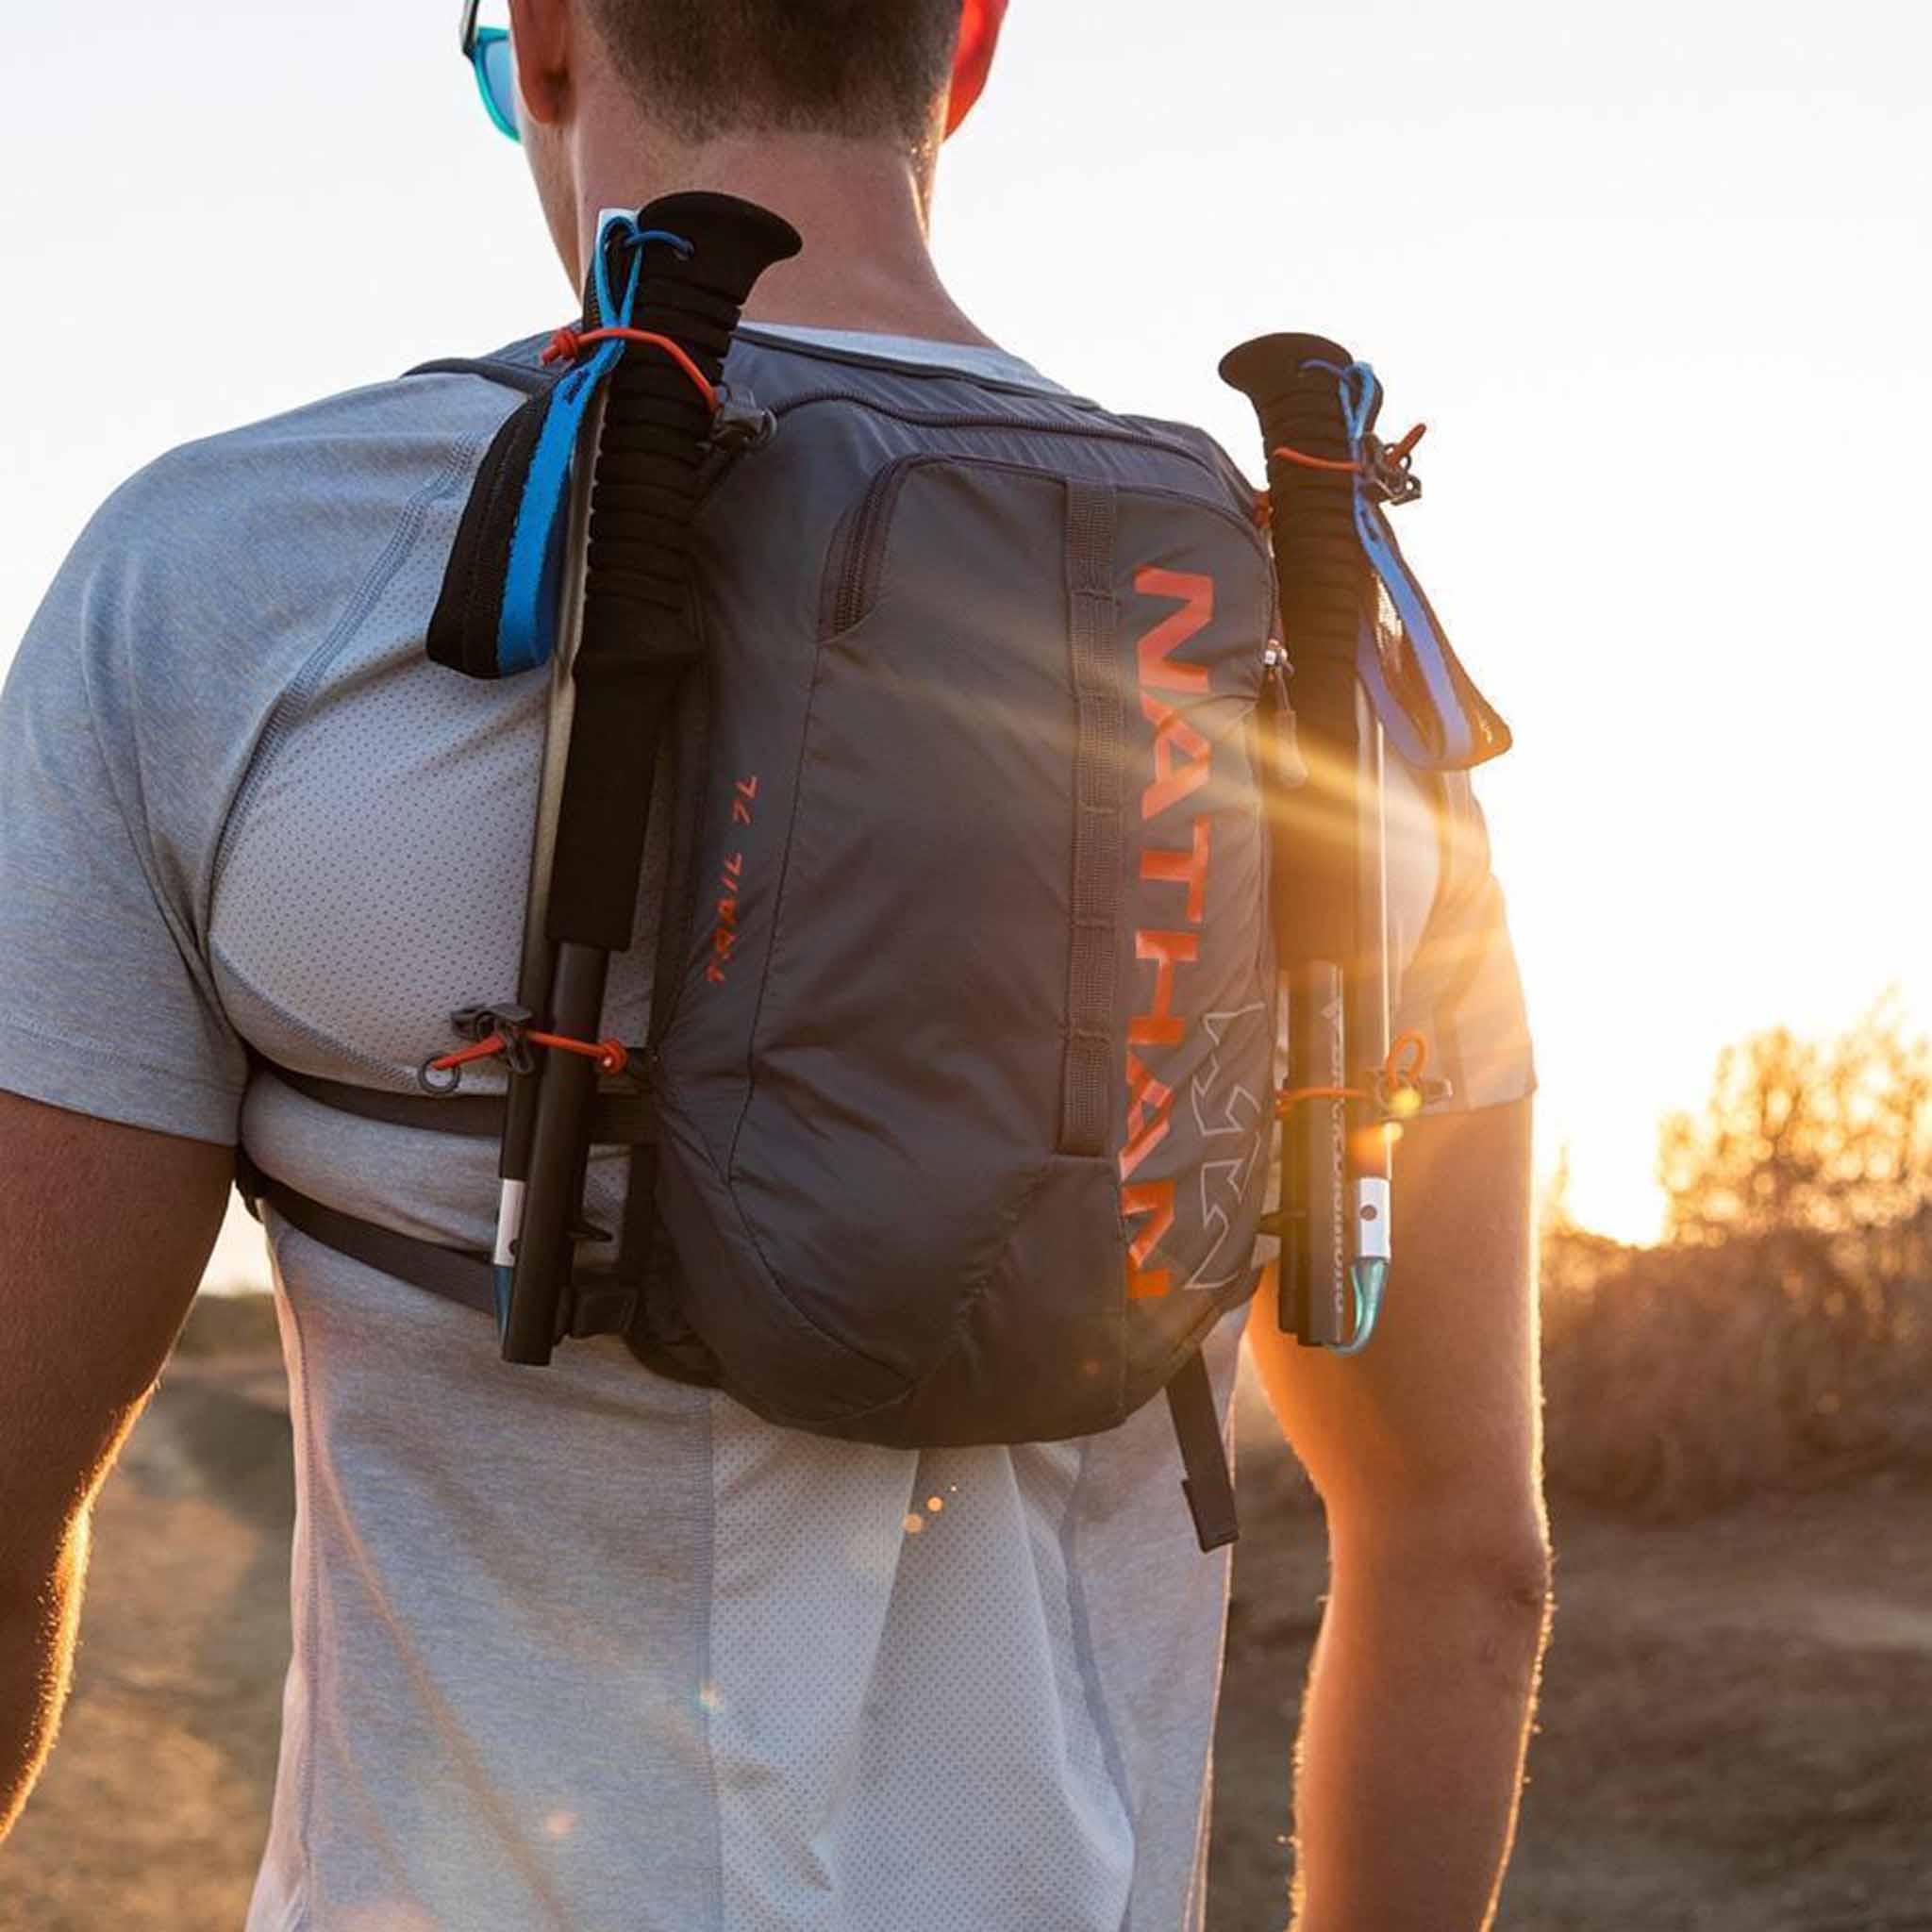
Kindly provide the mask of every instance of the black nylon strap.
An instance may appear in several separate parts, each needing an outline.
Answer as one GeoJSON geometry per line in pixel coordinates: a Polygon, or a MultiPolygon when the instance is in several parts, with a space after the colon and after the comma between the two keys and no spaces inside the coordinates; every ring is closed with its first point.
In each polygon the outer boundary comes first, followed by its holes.
{"type": "Polygon", "coordinates": [[[473,1138],[487,1138],[501,1131],[504,1108],[503,1095],[457,1093],[443,1099],[425,1093],[397,1092],[340,1082],[270,1063],[267,1069],[278,1081],[310,1100],[353,1116],[424,1131],[437,1131],[473,1138]]]}
{"type": "Polygon", "coordinates": [[[492,1317],[494,1309],[491,1259],[486,1252],[457,1249],[412,1238],[330,1208],[264,1174],[258,1196],[302,1234],[373,1269],[492,1317]]]}
{"type": "Polygon", "coordinates": [[[1198,1349],[1167,1383],[1166,1393],[1185,1472],[1183,1488],[1203,1553],[1235,1542],[1239,1534],[1235,1494],[1212,1389],[1204,1357],[1198,1349]]]}
{"type": "MultiPolygon", "coordinates": [[[[505,1094],[458,1093],[445,1097],[373,1089],[304,1074],[271,1062],[258,1061],[278,1080],[308,1098],[351,1115],[408,1128],[481,1139],[499,1137],[504,1127],[505,1094]]],[[[602,1091],[592,1107],[591,1145],[648,1145],[656,1140],[655,1109],[647,1092],[602,1091]]]]}
{"type": "MultiPolygon", "coordinates": [[[[408,1236],[325,1206],[251,1165],[256,1201],[273,1208],[292,1228],[319,1243],[379,1273],[494,1318],[493,1273],[490,1255],[480,1250],[458,1249],[408,1236]]],[[[571,1334],[575,1339],[625,1332],[637,1313],[638,1290],[627,1278],[591,1274],[579,1277],[573,1286],[571,1334]]]]}
{"type": "Polygon", "coordinates": [[[1114,584],[1116,501],[1112,486],[1071,479],[1066,486],[1065,563],[1069,604],[1072,680],[1076,706],[1075,788],[1067,1024],[1058,1147],[1065,1154],[1097,1156],[1106,1153],[1118,1079],[1114,1033],[1122,885],[1122,697],[1114,647],[1119,614],[1114,584]]]}
{"type": "Polygon", "coordinates": [[[540,393],[554,386],[564,371],[531,367],[499,358],[441,358],[418,364],[404,373],[404,378],[441,374],[472,374],[529,394],[540,393]]]}

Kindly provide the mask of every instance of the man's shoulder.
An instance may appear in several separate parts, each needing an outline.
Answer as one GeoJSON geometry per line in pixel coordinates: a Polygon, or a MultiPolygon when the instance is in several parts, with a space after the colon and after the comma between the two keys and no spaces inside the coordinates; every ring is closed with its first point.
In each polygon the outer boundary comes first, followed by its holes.
{"type": "Polygon", "coordinates": [[[222,525],[226,512],[242,504],[272,516],[282,500],[308,502],[373,484],[407,482],[411,469],[443,467],[488,435],[530,387],[546,381],[528,344],[514,344],[484,357],[441,358],[403,375],[322,396],[281,412],[178,445],[135,473],[104,505],[101,515],[115,524],[139,523],[158,514],[177,516],[185,525],[222,525]],[[265,483],[287,494],[285,498],[260,494],[265,483]]]}
{"type": "Polygon", "coordinates": [[[52,703],[64,691],[85,708],[117,769],[131,770],[152,745],[182,766],[223,769],[258,732],[283,693],[382,615],[384,596],[400,582],[410,609],[394,621],[420,627],[435,591],[441,554],[492,435],[524,397],[516,387],[467,367],[367,384],[173,448],[131,475],[99,508],[60,569],[11,666],[16,701],[52,703]]]}
{"type": "Polygon", "coordinates": [[[513,351],[350,389],[174,447],[132,475],[100,506],[66,561],[49,603],[78,599],[90,631],[132,629],[143,639],[143,655],[240,640],[307,628],[285,621],[299,612],[311,616],[418,526],[431,503],[463,493],[493,433],[523,398],[518,387],[491,375],[486,363],[514,369],[513,351]]]}

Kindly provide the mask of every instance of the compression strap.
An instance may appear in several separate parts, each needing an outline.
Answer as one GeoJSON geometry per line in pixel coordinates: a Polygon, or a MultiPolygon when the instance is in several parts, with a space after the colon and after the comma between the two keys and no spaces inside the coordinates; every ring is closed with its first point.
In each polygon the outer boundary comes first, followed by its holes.
{"type": "MultiPolygon", "coordinates": [[[[500,1138],[504,1125],[506,1094],[463,1092],[443,1097],[363,1087],[313,1075],[258,1058],[256,1064],[290,1089],[315,1102],[352,1116],[425,1132],[441,1132],[476,1140],[500,1138]]],[[[634,1146],[653,1144],[657,1137],[655,1106],[648,1093],[630,1084],[614,1083],[601,1091],[593,1104],[591,1145],[634,1146]]]]}
{"type": "Polygon", "coordinates": [[[1198,1348],[1168,1381],[1166,1394],[1184,1469],[1183,1489],[1203,1554],[1235,1542],[1239,1533],[1235,1493],[1212,1386],[1203,1355],[1198,1348]]]}
{"type": "MultiPolygon", "coordinates": [[[[452,1247],[407,1235],[327,1206],[251,1164],[249,1197],[251,1207],[266,1205],[300,1234],[365,1267],[494,1319],[495,1305],[492,1260],[488,1252],[452,1247]]],[[[639,1284],[587,1273],[572,1281],[570,1336],[574,1339],[625,1334],[638,1313],[639,1284]]]]}

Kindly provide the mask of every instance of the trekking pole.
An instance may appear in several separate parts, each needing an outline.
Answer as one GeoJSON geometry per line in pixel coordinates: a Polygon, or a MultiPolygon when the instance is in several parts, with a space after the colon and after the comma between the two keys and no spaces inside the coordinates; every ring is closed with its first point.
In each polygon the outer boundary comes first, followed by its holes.
{"type": "Polygon", "coordinates": [[[1357,674],[1363,626],[1374,623],[1374,574],[1357,527],[1357,497],[1379,386],[1344,348],[1318,336],[1279,334],[1246,341],[1224,358],[1219,373],[1255,405],[1269,454],[1270,513],[1284,649],[1293,686],[1275,685],[1276,782],[1269,784],[1273,917],[1289,1001],[1289,1084],[1281,1096],[1280,1212],[1267,1231],[1280,1236],[1279,1323],[1304,1343],[1353,1353],[1372,1335],[1390,1263],[1391,1156],[1385,1119],[1391,1069],[1383,729],[1357,674]],[[1292,744],[1303,769],[1288,786],[1278,781],[1292,744]]]}
{"type": "Polygon", "coordinates": [[[743,303],[763,270],[798,251],[799,236],[769,210],[727,195],[688,192],[660,198],[597,247],[634,248],[637,283],[627,328],[590,332],[626,342],[609,381],[591,482],[578,647],[572,674],[574,695],[543,928],[551,953],[547,974],[525,958],[525,984],[546,983],[547,1035],[576,1049],[541,1053],[528,1077],[536,1084],[517,1223],[501,1353],[508,1362],[544,1365],[570,1323],[570,1288],[600,1062],[596,1056],[610,954],[630,947],[652,787],[664,729],[682,678],[699,654],[689,622],[688,541],[723,368],[743,303]]]}
{"type": "MultiPolygon", "coordinates": [[[[555,953],[546,934],[551,874],[575,702],[575,663],[581,634],[592,466],[586,464],[572,480],[564,550],[560,623],[549,670],[550,685],[517,989],[517,1004],[524,1016],[548,1008],[555,953]]],[[[499,1158],[499,1209],[492,1260],[492,1281],[499,1339],[507,1327],[517,1241],[520,1237],[537,1114],[537,1064],[527,1052],[512,1058],[508,1067],[505,1126],[499,1158]]],[[[584,430],[587,448],[597,448],[607,401],[601,391],[588,406],[584,430]]]]}

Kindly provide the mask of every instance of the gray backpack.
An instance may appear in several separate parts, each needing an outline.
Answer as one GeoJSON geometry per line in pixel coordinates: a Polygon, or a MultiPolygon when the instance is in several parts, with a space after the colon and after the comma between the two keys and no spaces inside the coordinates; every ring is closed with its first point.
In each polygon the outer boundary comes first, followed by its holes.
{"type": "MultiPolygon", "coordinates": [[[[1232,1501],[1199,1345],[1214,1323],[1252,1292],[1268,1159],[1275,1013],[1257,715],[1269,690],[1275,593],[1251,490],[1201,432],[956,372],[803,346],[747,328],[737,336],[690,527],[691,672],[676,700],[674,833],[649,1038],[596,1085],[591,1140],[632,1147],[631,1198],[614,1268],[575,1268],[558,1334],[619,1333],[655,1369],[720,1387],[771,1421],[829,1436],[908,1447],[1053,1440],[1112,1428],[1164,1389],[1174,1406],[1203,1547],[1233,1537],[1232,1501]]],[[[432,656],[475,675],[498,675],[504,590],[487,572],[558,391],[524,349],[467,367],[529,390],[478,475],[430,641],[432,656]]],[[[251,1185],[296,1226],[403,1279],[503,1316],[503,1256],[463,1255],[349,1219],[259,1173],[251,1185]]],[[[358,1112],[479,1135],[504,1129],[501,1094],[382,1092],[291,1075],[307,1093],[358,1112]]],[[[483,987],[458,1027],[528,1061],[532,1017],[483,987]]]]}
{"type": "Polygon", "coordinates": [[[677,1302],[735,1394],[775,1422],[904,1446],[1056,1438],[1112,1427],[1162,1387],[1257,1278],[1252,1254],[1265,1180],[1273,1013],[1261,805],[1251,744],[1271,629],[1273,575],[1243,489],[1204,436],[942,374],[799,354],[745,339],[729,369],[773,414],[776,434],[713,482],[697,521],[694,560],[711,707],[708,774],[694,848],[693,927],[650,1069],[658,1109],[658,1204],[683,1266],[677,1302]]]}

